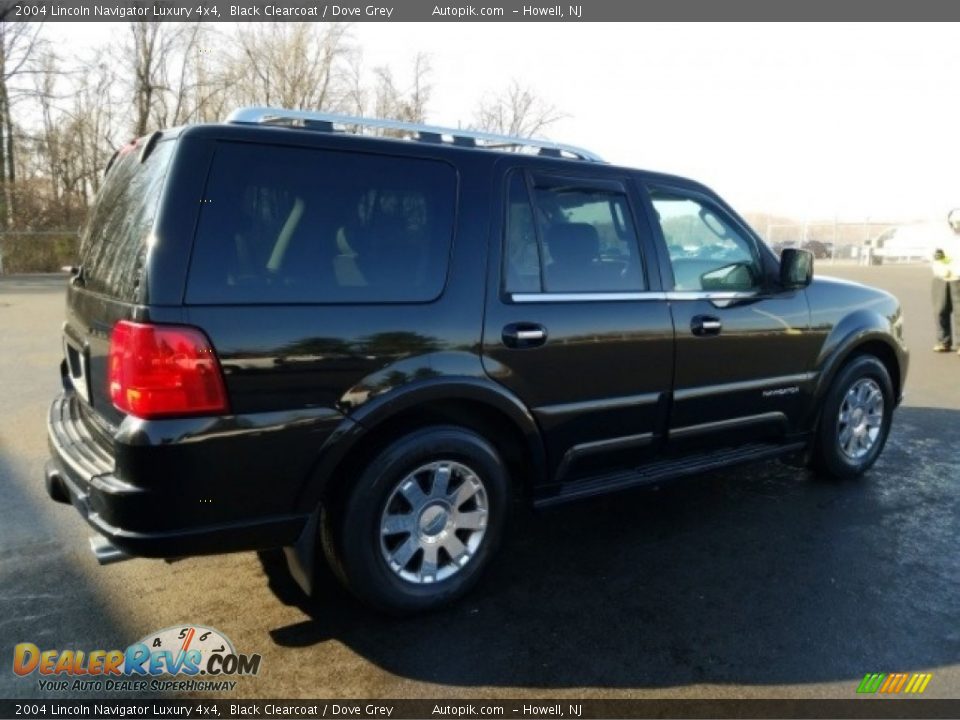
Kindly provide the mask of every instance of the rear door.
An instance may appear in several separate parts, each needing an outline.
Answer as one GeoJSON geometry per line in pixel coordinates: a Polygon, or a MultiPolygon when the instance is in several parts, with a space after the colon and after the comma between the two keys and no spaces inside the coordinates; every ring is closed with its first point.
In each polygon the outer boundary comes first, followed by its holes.
{"type": "Polygon", "coordinates": [[[651,263],[652,245],[648,224],[629,179],[609,168],[587,168],[553,173],[532,166],[516,165],[505,172],[497,206],[502,223],[493,236],[482,354],[486,371],[520,398],[531,409],[545,438],[552,477],[562,481],[576,481],[634,467],[656,451],[672,378],[673,330],[669,309],[661,292],[657,267],[651,263]]]}
{"type": "Polygon", "coordinates": [[[809,310],[804,290],[779,290],[775,280],[776,264],[748,229],[716,199],[698,189],[652,184],[648,188],[652,211],[662,238],[663,275],[669,279],[668,293],[676,331],[676,366],[669,434],[671,448],[683,448],[693,444],[719,445],[781,439],[796,428],[816,379],[812,371],[817,342],[810,331],[809,310]]]}

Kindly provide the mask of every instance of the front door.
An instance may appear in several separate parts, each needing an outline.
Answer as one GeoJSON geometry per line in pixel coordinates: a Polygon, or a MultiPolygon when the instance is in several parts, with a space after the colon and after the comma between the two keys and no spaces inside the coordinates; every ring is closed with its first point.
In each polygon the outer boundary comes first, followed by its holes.
{"type": "Polygon", "coordinates": [[[703,443],[711,446],[783,439],[795,430],[813,387],[816,340],[810,332],[808,304],[803,290],[779,291],[772,271],[776,264],[750,232],[715,199],[700,191],[678,187],[648,187],[649,195],[660,229],[667,262],[663,275],[672,274],[672,286],[667,288],[676,331],[676,367],[669,427],[670,446],[677,449],[703,443]]]}
{"type": "Polygon", "coordinates": [[[673,325],[652,258],[652,233],[627,179],[603,168],[558,176],[537,171],[534,167],[517,166],[507,176],[501,196],[503,225],[497,232],[490,275],[483,344],[484,367],[491,376],[516,394],[533,413],[545,439],[551,480],[574,482],[634,467],[656,451],[665,424],[673,364],[673,325]]]}

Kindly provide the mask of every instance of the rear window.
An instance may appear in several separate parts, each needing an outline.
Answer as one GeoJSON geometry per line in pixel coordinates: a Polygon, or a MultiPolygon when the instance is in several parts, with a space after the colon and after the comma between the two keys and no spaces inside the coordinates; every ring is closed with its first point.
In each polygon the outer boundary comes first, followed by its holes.
{"type": "Polygon", "coordinates": [[[422,302],[436,299],[445,284],[454,224],[456,173],[450,165],[439,161],[254,144],[222,143],[216,151],[202,207],[189,275],[186,302],[193,304],[396,302],[422,302]]]}
{"type": "Polygon", "coordinates": [[[80,255],[86,289],[126,301],[136,301],[146,256],[149,236],[152,230],[163,183],[176,141],[171,139],[159,141],[142,164],[140,160],[140,145],[120,153],[109,170],[81,238],[80,255]]]}

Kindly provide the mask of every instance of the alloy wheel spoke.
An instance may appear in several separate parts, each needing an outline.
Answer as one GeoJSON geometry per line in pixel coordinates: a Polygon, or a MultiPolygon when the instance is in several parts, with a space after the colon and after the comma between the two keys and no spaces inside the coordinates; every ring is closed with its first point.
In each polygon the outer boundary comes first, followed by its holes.
{"type": "Polygon", "coordinates": [[[411,506],[416,513],[427,501],[427,496],[423,491],[414,476],[410,476],[401,486],[399,490],[401,494],[411,506]]]}
{"type": "Polygon", "coordinates": [[[852,428],[848,424],[840,433],[839,438],[839,442],[842,448],[848,453],[849,451],[850,442],[853,436],[853,432],[852,428]]]}
{"type": "Polygon", "coordinates": [[[412,534],[416,528],[416,519],[413,512],[408,514],[392,514],[386,515],[383,519],[381,533],[386,536],[408,533],[412,534]]]}
{"type": "Polygon", "coordinates": [[[431,476],[431,485],[429,495],[432,498],[441,497],[445,496],[451,479],[452,473],[450,465],[446,464],[440,464],[433,472],[431,476]]]}
{"type": "Polygon", "coordinates": [[[454,532],[450,532],[443,540],[441,544],[453,562],[459,564],[460,557],[467,553],[467,548],[454,532]]]}
{"type": "Polygon", "coordinates": [[[402,569],[406,567],[414,555],[420,548],[419,543],[411,536],[395,550],[393,552],[390,557],[391,564],[396,568],[402,569]]]}
{"type": "Polygon", "coordinates": [[[455,524],[458,529],[475,530],[480,530],[485,526],[486,518],[486,511],[475,510],[456,514],[454,520],[455,524]]]}
{"type": "Polygon", "coordinates": [[[449,496],[452,507],[456,509],[460,507],[476,494],[479,488],[472,480],[472,478],[466,478],[449,496]]]}
{"type": "Polygon", "coordinates": [[[419,573],[422,581],[431,581],[435,580],[438,572],[438,554],[439,546],[435,544],[424,544],[423,549],[423,557],[419,573]]]}

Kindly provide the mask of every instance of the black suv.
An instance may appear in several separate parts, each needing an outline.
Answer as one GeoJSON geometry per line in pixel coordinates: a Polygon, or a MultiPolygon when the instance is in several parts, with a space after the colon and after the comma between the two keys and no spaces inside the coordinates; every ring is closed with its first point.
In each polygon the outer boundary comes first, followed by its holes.
{"type": "Polygon", "coordinates": [[[71,503],[99,534],[92,541],[100,561],[284,548],[294,577],[309,591],[323,555],[347,587],[368,604],[397,614],[438,606],[464,593],[491,559],[514,495],[541,506],[764,458],[794,456],[833,476],[858,476],[875,462],[885,443],[907,370],[899,303],[887,292],[813,275],[811,254],[791,248],[778,259],[737,214],[708,188],[683,178],[612,166],[583,150],[516,138],[315,113],[251,108],[235,112],[225,123],[156,132],[117,151],[83,236],[81,258],[67,289],[62,392],[50,407],[47,488],[53,499],[71,503]]]}

